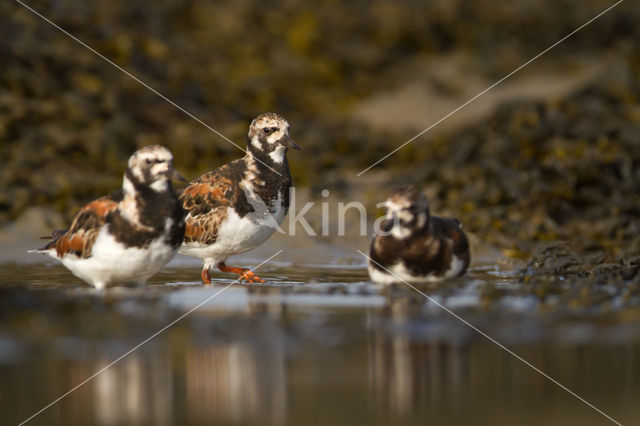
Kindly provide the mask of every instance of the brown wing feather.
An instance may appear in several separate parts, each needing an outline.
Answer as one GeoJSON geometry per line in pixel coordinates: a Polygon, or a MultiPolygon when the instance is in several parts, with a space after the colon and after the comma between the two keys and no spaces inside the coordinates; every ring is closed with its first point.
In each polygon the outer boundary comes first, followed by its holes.
{"type": "Polygon", "coordinates": [[[84,206],[74,217],[71,225],[67,230],[63,231],[57,230],[52,235],[54,239],[41,249],[48,250],[55,248],[58,258],[70,253],[83,258],[90,257],[92,247],[99,232],[102,226],[106,223],[108,214],[117,208],[118,203],[111,194],[98,199],[84,206]]]}
{"type": "MultiPolygon", "coordinates": [[[[431,216],[432,225],[431,232],[415,237],[411,241],[399,240],[390,236],[384,237],[376,236],[372,242],[371,251],[372,259],[384,266],[389,267],[396,263],[399,259],[403,259],[405,264],[414,274],[424,276],[430,274],[434,274],[438,276],[443,276],[449,268],[454,255],[465,263],[460,275],[466,271],[470,261],[469,246],[467,238],[458,221],[454,219],[448,219],[431,216]]],[[[391,222],[383,222],[382,230],[390,231],[391,222]]]]}
{"type": "Polygon", "coordinates": [[[441,218],[437,217],[432,217],[434,224],[434,233],[441,239],[449,239],[451,242],[451,246],[449,249],[448,261],[451,261],[451,255],[455,255],[456,257],[464,262],[463,272],[466,270],[470,262],[469,244],[466,235],[462,229],[462,224],[456,219],[441,218]]]}
{"type": "Polygon", "coordinates": [[[179,198],[187,212],[184,243],[196,243],[209,244],[215,242],[220,225],[226,216],[227,207],[230,207],[233,181],[228,175],[229,171],[227,165],[208,173],[193,181],[179,191],[179,198]]]}

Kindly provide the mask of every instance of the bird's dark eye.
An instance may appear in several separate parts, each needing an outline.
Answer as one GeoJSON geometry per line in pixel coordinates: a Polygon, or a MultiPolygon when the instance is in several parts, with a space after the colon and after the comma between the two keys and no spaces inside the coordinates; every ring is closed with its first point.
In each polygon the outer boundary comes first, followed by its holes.
{"type": "Polygon", "coordinates": [[[152,164],[152,160],[150,159],[146,159],[145,162],[146,160],[146,164],[152,164]]]}
{"type": "Polygon", "coordinates": [[[263,130],[266,135],[268,135],[276,131],[278,129],[275,127],[266,127],[268,128],[264,128],[263,130]]]}

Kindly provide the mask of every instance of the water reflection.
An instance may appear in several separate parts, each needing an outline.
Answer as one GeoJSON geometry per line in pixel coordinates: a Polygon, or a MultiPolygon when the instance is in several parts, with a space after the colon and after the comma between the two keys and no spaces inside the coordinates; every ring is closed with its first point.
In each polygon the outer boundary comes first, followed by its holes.
{"type": "MultiPolygon", "coordinates": [[[[322,293],[320,284],[313,287],[234,287],[96,377],[37,418],[43,424],[62,422],[69,425],[166,424],[386,424],[390,423],[529,424],[601,421],[599,415],[450,316],[432,308],[422,297],[377,294],[344,292],[335,284],[322,293]]],[[[43,292],[4,295],[28,307],[1,312],[0,342],[20,356],[0,356],[0,409],[9,424],[20,422],[122,354],[215,290],[193,285],[159,290],[162,294],[146,299],[139,295],[109,302],[74,294],[73,302],[49,299],[43,292]],[[25,319],[34,317],[47,318],[46,327],[25,319]],[[53,310],[52,302],[66,308],[53,310]]],[[[640,389],[640,345],[636,339],[623,344],[564,345],[543,339],[512,346],[519,354],[624,423],[640,422],[640,414],[634,409],[640,389]]],[[[494,314],[496,319],[483,325],[495,335],[498,324],[515,322],[514,318],[494,314]]]]}
{"type": "MultiPolygon", "coordinates": [[[[173,377],[169,366],[171,362],[166,353],[159,353],[145,359],[140,353],[133,353],[121,361],[117,368],[109,368],[97,376],[92,386],[94,397],[93,406],[97,423],[105,425],[128,424],[148,424],[163,425],[170,424],[173,413],[172,401],[174,397],[173,388],[173,377]]],[[[106,365],[111,361],[104,358],[95,365],[106,365]]]]}
{"type": "Polygon", "coordinates": [[[408,299],[389,299],[389,305],[382,312],[373,315],[388,315],[391,332],[376,327],[372,332],[372,337],[369,342],[370,382],[375,394],[378,405],[387,409],[395,415],[407,415],[417,406],[428,404],[439,405],[448,405],[455,399],[455,395],[469,380],[469,351],[466,345],[440,341],[418,341],[412,338],[409,331],[414,326],[415,316],[422,306],[415,306],[415,302],[408,299]]]}
{"type": "Polygon", "coordinates": [[[245,422],[251,419],[260,418],[266,423],[280,424],[285,420],[286,406],[286,387],[284,358],[281,350],[275,347],[268,351],[256,351],[250,344],[237,343],[223,346],[215,346],[190,350],[186,355],[184,366],[186,406],[186,412],[189,422],[200,425],[214,419],[227,423],[245,422]]]}

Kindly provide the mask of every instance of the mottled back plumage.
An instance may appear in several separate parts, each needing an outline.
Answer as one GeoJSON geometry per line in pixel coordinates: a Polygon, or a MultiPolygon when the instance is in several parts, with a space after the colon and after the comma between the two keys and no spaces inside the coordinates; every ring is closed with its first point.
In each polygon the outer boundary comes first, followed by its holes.
{"type": "Polygon", "coordinates": [[[173,158],[169,150],[156,144],[139,150],[130,157],[121,189],[91,202],[74,215],[70,227],[65,230],[57,230],[52,233],[52,241],[38,250],[60,260],[74,273],[97,287],[102,287],[112,282],[129,280],[143,282],[173,257],[183,240],[185,227],[184,220],[185,214],[171,185],[171,177],[176,173],[173,169],[173,158]],[[123,268],[118,262],[127,262],[127,250],[133,250],[137,257],[131,257],[131,264],[123,268]],[[94,250],[99,244],[99,251],[94,250]]]}
{"type": "Polygon", "coordinates": [[[185,237],[181,253],[203,259],[204,266],[202,276],[204,282],[209,282],[209,268],[217,266],[222,270],[241,270],[243,274],[248,275],[244,269],[228,267],[223,262],[229,257],[249,250],[264,242],[276,230],[261,221],[263,210],[274,217],[275,226],[280,224],[289,207],[289,189],[292,183],[286,152],[289,148],[300,149],[289,137],[289,123],[282,117],[273,113],[265,113],[253,120],[249,129],[246,155],[242,158],[231,162],[194,180],[179,191],[180,201],[187,212],[185,237]]]}
{"type": "Polygon", "coordinates": [[[384,283],[405,281],[410,282],[435,281],[464,274],[470,262],[470,253],[468,241],[461,224],[458,220],[431,216],[426,198],[422,193],[411,187],[403,187],[393,192],[387,201],[387,218],[382,222],[380,235],[374,237],[370,250],[369,272],[373,280],[384,283]]]}

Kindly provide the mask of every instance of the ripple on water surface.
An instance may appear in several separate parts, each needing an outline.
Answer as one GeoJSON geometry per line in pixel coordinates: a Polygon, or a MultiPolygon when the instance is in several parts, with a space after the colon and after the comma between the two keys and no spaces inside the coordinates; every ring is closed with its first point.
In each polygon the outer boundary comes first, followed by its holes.
{"type": "Polygon", "coordinates": [[[499,422],[519,419],[520,424],[594,420],[591,413],[580,408],[570,396],[556,396],[557,411],[545,409],[547,400],[540,388],[553,385],[454,317],[454,313],[504,344],[578,393],[599,398],[608,408],[628,413],[627,405],[640,391],[640,378],[635,372],[640,364],[639,321],[621,319],[634,298],[620,296],[617,286],[602,287],[597,294],[605,298],[585,309],[571,303],[573,290],[542,296],[513,272],[487,267],[474,268],[464,278],[419,287],[428,298],[402,284],[384,287],[370,283],[363,265],[317,264],[313,265],[269,264],[259,270],[268,284],[234,284],[232,275],[215,273],[212,286],[199,284],[199,264],[174,265],[154,276],[146,287],[116,287],[100,293],[79,281],[58,264],[3,264],[0,279],[0,381],[2,389],[0,408],[11,424],[20,421],[142,342],[146,343],[64,400],[43,417],[62,414],[69,424],[160,423],[294,423],[317,424],[344,419],[344,413],[358,413],[359,422],[375,423],[389,415],[412,422],[430,419],[437,423],[449,423],[452,413],[460,423],[474,423],[479,416],[499,422]],[[508,408],[493,409],[495,399],[512,401],[508,408]],[[526,420],[531,411],[545,413],[543,417],[526,420]],[[474,410],[450,408],[454,403],[474,410]],[[321,409],[317,395],[323,395],[321,409]],[[311,413],[323,412],[322,419],[311,413]]]}

